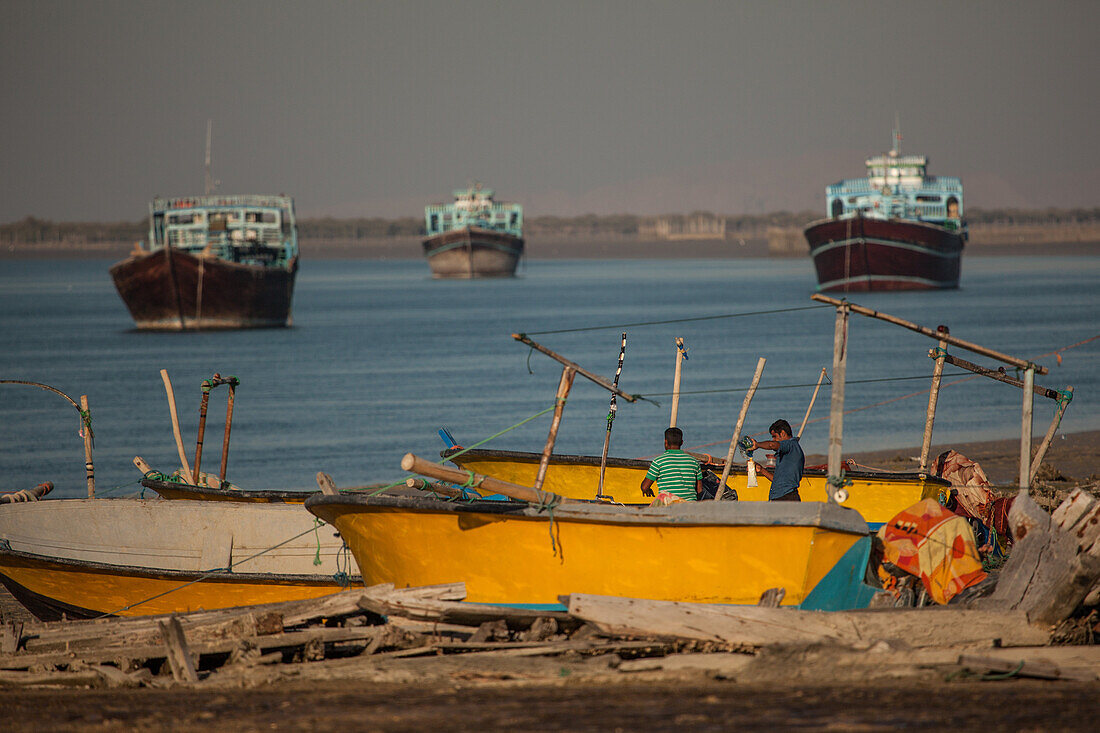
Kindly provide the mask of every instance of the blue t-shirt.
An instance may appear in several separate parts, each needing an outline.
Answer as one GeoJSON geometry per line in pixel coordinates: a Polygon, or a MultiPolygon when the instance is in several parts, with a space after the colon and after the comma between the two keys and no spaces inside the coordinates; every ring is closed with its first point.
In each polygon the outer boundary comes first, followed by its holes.
{"type": "Polygon", "coordinates": [[[778,442],[779,446],[776,452],[776,466],[773,472],[773,479],[769,493],[769,500],[776,500],[797,489],[802,479],[805,459],[797,437],[778,442]]]}

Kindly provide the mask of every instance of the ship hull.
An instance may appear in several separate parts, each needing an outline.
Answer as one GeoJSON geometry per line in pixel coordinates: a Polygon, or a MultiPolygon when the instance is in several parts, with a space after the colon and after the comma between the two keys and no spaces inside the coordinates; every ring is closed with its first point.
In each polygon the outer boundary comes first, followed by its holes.
{"type": "Polygon", "coordinates": [[[153,252],[134,255],[110,267],[111,276],[138,329],[169,331],[283,327],[291,325],[291,303],[298,262],[294,257],[285,268],[242,264],[209,257],[201,258],[174,248],[162,248],[153,252]]]}
{"type": "Polygon", "coordinates": [[[434,278],[447,278],[464,279],[514,276],[516,268],[524,247],[524,240],[511,234],[475,227],[467,227],[435,235],[424,240],[423,247],[434,278]]]}
{"type": "Polygon", "coordinates": [[[825,220],[810,224],[805,233],[817,274],[819,291],[855,292],[951,289],[958,287],[964,237],[961,233],[924,223],[895,219],[877,219],[858,217],[825,220]]]}

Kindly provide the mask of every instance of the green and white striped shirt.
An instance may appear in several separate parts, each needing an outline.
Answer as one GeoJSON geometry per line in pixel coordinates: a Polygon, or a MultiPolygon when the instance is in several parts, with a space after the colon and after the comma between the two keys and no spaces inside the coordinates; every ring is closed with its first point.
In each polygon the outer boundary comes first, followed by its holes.
{"type": "Polygon", "coordinates": [[[670,493],[684,500],[693,501],[697,499],[696,490],[696,482],[701,479],[701,470],[698,461],[685,451],[678,449],[670,449],[651,461],[646,477],[658,484],[659,490],[670,493]]]}

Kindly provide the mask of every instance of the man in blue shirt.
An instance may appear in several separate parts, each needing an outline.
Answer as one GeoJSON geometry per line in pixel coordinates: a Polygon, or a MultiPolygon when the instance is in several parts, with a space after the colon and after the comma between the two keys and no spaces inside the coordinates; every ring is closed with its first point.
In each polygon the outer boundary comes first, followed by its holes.
{"type": "Polygon", "coordinates": [[[775,450],[776,464],[774,472],[756,463],[756,471],[772,481],[769,493],[769,501],[801,501],[798,489],[803,473],[805,458],[797,438],[793,438],[790,425],[787,421],[781,419],[774,422],[768,430],[774,440],[759,442],[752,438],[752,449],[775,450]]]}

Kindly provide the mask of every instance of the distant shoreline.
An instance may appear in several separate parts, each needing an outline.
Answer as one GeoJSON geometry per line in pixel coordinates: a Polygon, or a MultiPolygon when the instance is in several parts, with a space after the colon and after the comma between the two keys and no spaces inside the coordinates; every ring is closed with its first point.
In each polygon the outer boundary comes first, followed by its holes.
{"type": "MultiPolygon", "coordinates": [[[[644,259],[717,259],[773,257],[777,259],[808,258],[808,251],[796,251],[786,254],[776,254],[769,251],[767,238],[696,240],[658,240],[633,237],[603,238],[572,236],[562,237],[528,237],[524,257],[529,261],[578,259],[585,260],[644,259]]],[[[303,240],[300,245],[304,260],[419,260],[423,257],[420,237],[388,237],[356,240],[303,240]]],[[[0,260],[36,260],[81,259],[121,260],[131,252],[134,245],[130,242],[108,243],[53,243],[13,244],[0,247],[0,260]]],[[[1053,241],[971,242],[964,249],[964,256],[1079,256],[1100,254],[1100,241],[1053,241]]]]}

